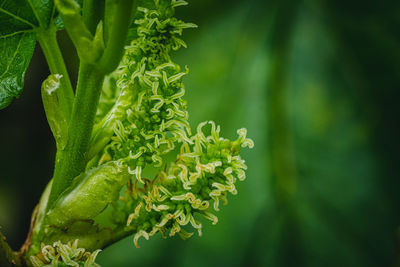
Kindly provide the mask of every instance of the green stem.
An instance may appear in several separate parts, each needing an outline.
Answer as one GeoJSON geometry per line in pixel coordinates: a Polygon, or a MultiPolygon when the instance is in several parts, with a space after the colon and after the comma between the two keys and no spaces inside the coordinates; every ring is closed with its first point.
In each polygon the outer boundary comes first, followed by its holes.
{"type": "Polygon", "coordinates": [[[51,27],[46,30],[38,29],[37,32],[37,38],[47,61],[52,74],[60,74],[64,77],[60,81],[59,95],[60,107],[68,122],[70,120],[74,98],[74,94],[73,90],[63,57],[58,44],[56,37],[56,29],[53,27],[51,27]]]}
{"type": "MultiPolygon", "coordinates": [[[[133,4],[133,0],[111,0],[115,5],[113,12],[114,17],[112,25],[107,25],[112,29],[111,33],[112,37],[101,60],[106,67],[102,68],[99,63],[93,64],[87,63],[79,54],[81,62],[79,72],[75,99],[73,103],[71,119],[69,123],[68,134],[68,141],[65,148],[57,151],[53,182],[46,209],[47,211],[51,209],[60,195],[72,184],[73,179],[84,171],[88,160],[87,155],[98,103],[104,79],[106,73],[115,69],[121,58],[131,18],[133,4]]],[[[69,35],[73,34],[78,42],[74,42],[75,45],[79,45],[80,39],[78,33],[82,33],[84,39],[88,36],[86,26],[79,17],[80,22],[72,21],[72,16],[77,16],[76,12],[76,6],[71,4],[74,1],[68,0],[58,0],[56,3],[59,10],[68,21],[66,27],[69,35]]],[[[43,233],[43,227],[41,227],[41,233],[43,233]]]]}
{"type": "Polygon", "coordinates": [[[6,241],[6,240],[4,236],[0,231],[0,266],[8,267],[9,266],[22,266],[21,260],[16,252],[14,252],[6,241]]]}
{"type": "Polygon", "coordinates": [[[106,19],[105,23],[106,41],[106,47],[102,56],[99,62],[99,68],[106,73],[110,73],[118,66],[123,54],[125,44],[127,35],[131,20],[132,12],[134,5],[134,0],[107,0],[106,5],[106,19]],[[109,14],[111,9],[112,13],[111,20],[109,14]]]}
{"type": "MultiPolygon", "coordinates": [[[[46,211],[51,208],[61,193],[70,186],[74,178],[84,171],[88,160],[87,155],[97,107],[106,71],[98,66],[100,64],[91,64],[83,62],[80,56],[81,61],[76,92],[72,110],[71,120],[69,124],[68,137],[68,141],[65,149],[57,151],[55,169],[53,178],[54,180],[46,211]]],[[[130,21],[131,14],[133,4],[133,0],[119,0],[114,3],[116,3],[112,28],[112,34],[115,38],[109,42],[109,46],[105,51],[107,62],[116,66],[111,69],[108,64],[107,70],[112,71],[118,64],[121,58],[130,21]],[[117,53],[113,55],[109,53],[117,53]]],[[[56,0],[57,7],[64,17],[69,19],[69,16],[77,16],[76,11],[77,6],[70,4],[74,1],[68,0],[56,0]]],[[[71,20],[66,26],[70,35],[80,32],[86,35],[86,26],[71,20]]],[[[79,39],[79,35],[74,37],[79,39]]]]}
{"type": "Polygon", "coordinates": [[[89,30],[92,34],[95,34],[96,28],[99,22],[102,18],[104,14],[104,7],[105,3],[103,2],[106,0],[85,0],[83,3],[83,20],[89,30]]]}
{"type": "Polygon", "coordinates": [[[73,179],[81,173],[85,168],[87,161],[87,152],[94,122],[96,110],[104,79],[104,73],[98,71],[94,65],[82,63],[80,67],[76,95],[73,107],[71,121],[69,125],[68,142],[64,150],[58,151],[54,175],[54,180],[49,199],[47,210],[52,207],[57,198],[65,189],[69,187],[73,179]]]}
{"type": "Polygon", "coordinates": [[[55,3],[62,19],[65,25],[65,27],[77,51],[80,60],[89,63],[93,63],[99,59],[103,51],[103,41],[102,26],[100,23],[98,30],[96,33],[97,36],[93,36],[87,27],[81,15],[81,7],[73,0],[56,0],[55,3]]]}

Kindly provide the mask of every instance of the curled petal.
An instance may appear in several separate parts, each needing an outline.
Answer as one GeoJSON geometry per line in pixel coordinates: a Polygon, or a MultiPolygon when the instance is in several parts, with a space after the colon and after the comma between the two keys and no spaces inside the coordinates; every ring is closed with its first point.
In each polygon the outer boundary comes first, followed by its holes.
{"type": "Polygon", "coordinates": [[[147,240],[149,240],[149,235],[146,231],[142,230],[139,231],[139,232],[134,235],[134,243],[136,247],[136,248],[140,248],[140,246],[138,244],[138,240],[140,237],[144,237],[147,240]]]}
{"type": "Polygon", "coordinates": [[[213,214],[209,212],[204,212],[203,215],[205,218],[213,222],[211,223],[214,225],[218,223],[218,217],[213,214]]]}
{"type": "Polygon", "coordinates": [[[128,173],[136,176],[136,178],[140,183],[144,184],[144,182],[141,177],[141,174],[142,170],[141,166],[135,166],[137,167],[133,170],[130,169],[130,167],[128,167],[128,173]]]}

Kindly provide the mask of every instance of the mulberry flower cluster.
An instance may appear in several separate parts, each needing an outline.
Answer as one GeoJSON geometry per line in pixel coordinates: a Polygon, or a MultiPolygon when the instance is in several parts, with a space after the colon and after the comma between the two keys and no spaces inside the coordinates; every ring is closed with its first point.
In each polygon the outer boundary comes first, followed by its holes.
{"type": "Polygon", "coordinates": [[[99,267],[100,265],[96,264],[95,260],[100,250],[97,250],[91,253],[84,250],[84,248],[78,248],[78,240],[76,240],[72,243],[62,244],[59,240],[52,245],[42,245],[41,251],[38,255],[30,257],[30,261],[34,267],[50,266],[66,266],[81,267],[79,266],[88,267],[99,267]]]}
{"type": "Polygon", "coordinates": [[[138,181],[127,188],[126,194],[121,200],[124,204],[116,207],[117,212],[115,218],[118,218],[118,214],[130,214],[126,217],[119,218],[122,222],[126,220],[125,231],[134,233],[134,243],[138,248],[138,240],[141,236],[147,239],[158,232],[165,236],[173,236],[178,233],[184,240],[193,234],[188,232],[183,227],[189,224],[198,231],[198,235],[202,235],[202,225],[196,218],[195,214],[199,214],[210,220],[215,224],[219,221],[213,211],[219,211],[219,205],[220,201],[227,203],[227,193],[236,195],[237,191],[235,185],[237,179],[244,180],[247,167],[239,154],[241,147],[253,147],[253,140],[246,138],[246,129],[238,130],[239,139],[232,141],[219,137],[220,127],[216,127],[215,123],[210,121],[211,133],[208,137],[203,133],[202,129],[207,122],[201,123],[197,129],[197,134],[191,137],[189,142],[183,144],[175,162],[166,170],[160,171],[152,181],[146,179],[144,187],[138,186],[138,181]]]}
{"type": "Polygon", "coordinates": [[[185,23],[173,17],[174,7],[187,3],[183,1],[162,1],[154,1],[154,10],[142,7],[137,8],[140,14],[135,22],[138,36],[126,50],[122,63],[118,71],[120,77],[117,82],[117,86],[120,91],[120,95],[114,106],[102,121],[102,128],[113,128],[113,134],[110,142],[105,148],[105,152],[100,160],[100,164],[111,159],[127,166],[130,173],[135,175],[137,179],[143,183],[141,177],[142,169],[148,164],[153,164],[158,168],[162,163],[162,156],[174,149],[176,142],[189,142],[190,131],[186,101],[182,98],[185,93],[182,77],[188,73],[188,69],[182,72],[180,66],[171,61],[169,54],[170,50],[176,50],[185,45],[184,41],[179,38],[183,29],[197,26],[190,23],[185,23]]]}

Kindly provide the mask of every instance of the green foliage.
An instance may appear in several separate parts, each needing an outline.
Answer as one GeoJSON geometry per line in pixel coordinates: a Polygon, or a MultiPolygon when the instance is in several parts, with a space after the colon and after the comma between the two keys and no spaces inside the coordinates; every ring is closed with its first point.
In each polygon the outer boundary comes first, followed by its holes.
{"type": "Polygon", "coordinates": [[[30,32],[23,32],[5,37],[0,37],[0,49],[1,53],[0,58],[0,109],[4,108],[10,104],[14,97],[18,97],[21,92],[24,84],[24,79],[25,73],[33,53],[35,45],[35,34],[30,32]]]}
{"type": "Polygon", "coordinates": [[[31,59],[35,45],[35,35],[32,30],[40,26],[45,28],[48,26],[54,11],[53,2],[48,0],[32,0],[28,1],[18,0],[16,1],[4,0],[0,2],[0,109],[4,108],[9,105],[14,98],[19,96],[22,90],[24,83],[24,79],[25,73],[31,59]]]}
{"type": "Polygon", "coordinates": [[[0,31],[2,35],[8,35],[12,34],[16,32],[30,30],[35,27],[39,25],[37,18],[34,13],[31,6],[28,1],[22,0],[15,0],[17,1],[9,0],[2,0],[0,7],[0,31]]]}
{"type": "Polygon", "coordinates": [[[54,9],[54,4],[52,0],[26,0],[29,4],[35,16],[38,21],[38,25],[43,28],[47,28],[49,25],[54,14],[55,8],[54,9]]]}

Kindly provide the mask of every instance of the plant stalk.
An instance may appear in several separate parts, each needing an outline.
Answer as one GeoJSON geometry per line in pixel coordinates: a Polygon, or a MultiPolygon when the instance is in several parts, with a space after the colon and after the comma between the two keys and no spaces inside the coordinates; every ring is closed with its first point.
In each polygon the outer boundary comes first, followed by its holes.
{"type": "Polygon", "coordinates": [[[99,62],[99,68],[103,70],[105,73],[109,73],[116,69],[122,57],[130,23],[131,22],[132,10],[134,6],[134,0],[106,0],[106,8],[109,10],[106,10],[105,29],[106,43],[105,50],[99,62]],[[109,17],[110,9],[112,14],[111,20],[109,17]]]}
{"type": "MultiPolygon", "coordinates": [[[[55,204],[60,195],[72,184],[73,179],[85,171],[86,166],[89,159],[87,156],[94,123],[94,120],[105,76],[109,72],[113,71],[118,65],[122,55],[131,18],[133,4],[134,0],[112,0],[113,6],[113,14],[112,25],[105,25],[111,27],[113,40],[108,42],[102,58],[94,63],[91,63],[85,60],[78,54],[81,60],[75,97],[73,104],[71,117],[68,128],[68,140],[65,148],[57,151],[55,167],[53,178],[53,183],[46,208],[46,212],[50,210],[55,204]],[[103,69],[99,61],[105,62],[107,67],[103,69]]],[[[70,15],[67,11],[76,9],[74,6],[63,5],[71,1],[64,1],[60,0],[56,2],[58,8],[66,9],[59,12],[65,11],[63,16],[70,15]]],[[[65,24],[67,31],[70,35],[78,32],[79,28],[75,22],[71,21],[65,24]]],[[[44,234],[44,226],[46,223],[44,219],[39,235],[40,236],[44,234]]],[[[81,29],[87,27],[84,24],[81,29]]]]}
{"type": "Polygon", "coordinates": [[[73,0],[56,0],[55,3],[62,19],[64,23],[69,36],[75,47],[79,57],[81,61],[84,61],[89,64],[93,64],[99,59],[102,54],[103,50],[103,42],[102,25],[100,24],[99,32],[94,37],[87,27],[81,14],[81,7],[73,0]]]}
{"type": "Polygon", "coordinates": [[[96,28],[100,20],[102,20],[104,13],[105,0],[85,0],[83,3],[83,20],[87,27],[89,31],[93,34],[95,34],[96,28]]]}
{"type": "MultiPolygon", "coordinates": [[[[108,63],[105,71],[99,63],[93,64],[82,62],[82,57],[79,71],[77,88],[72,110],[72,114],[68,132],[68,142],[64,150],[57,151],[55,169],[53,178],[54,180],[49,199],[46,211],[52,207],[61,193],[71,185],[73,179],[85,170],[88,159],[87,154],[88,150],[98,103],[105,75],[115,69],[121,59],[131,18],[133,4],[134,0],[111,0],[115,5],[113,9],[114,16],[112,25],[104,25],[111,28],[116,31],[111,31],[113,39],[108,42],[101,61],[112,64],[112,68],[108,63]]],[[[67,30],[68,31],[69,24],[66,24],[67,30]]]]}
{"type": "Polygon", "coordinates": [[[47,210],[52,206],[60,194],[71,184],[73,179],[81,173],[85,168],[87,161],[87,152],[94,122],[95,115],[105,75],[101,72],[93,65],[81,63],[79,73],[75,100],[73,106],[71,120],[69,125],[68,142],[64,150],[59,150],[57,153],[54,175],[54,180],[49,199],[47,210]]]}
{"type": "Polygon", "coordinates": [[[16,252],[14,252],[6,241],[6,239],[4,235],[0,232],[0,266],[8,267],[15,266],[22,266],[21,260],[16,252]]]}

